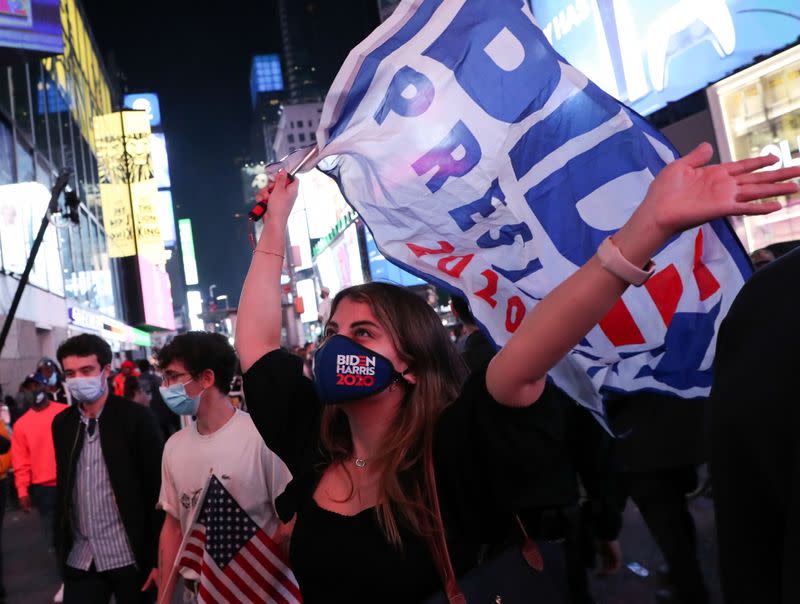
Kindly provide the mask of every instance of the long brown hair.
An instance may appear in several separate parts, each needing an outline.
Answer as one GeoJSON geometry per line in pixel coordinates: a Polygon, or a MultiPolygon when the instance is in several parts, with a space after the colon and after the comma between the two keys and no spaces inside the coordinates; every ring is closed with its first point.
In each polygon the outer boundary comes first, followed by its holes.
{"type": "MultiPolygon", "coordinates": [[[[332,302],[331,317],[342,299],[368,304],[376,318],[390,336],[399,356],[415,374],[417,384],[407,386],[407,393],[392,423],[375,461],[379,469],[377,510],[378,521],[389,542],[401,549],[402,545],[399,528],[401,522],[418,535],[427,536],[435,530],[431,513],[426,460],[431,451],[434,428],[441,411],[458,396],[466,371],[464,364],[452,345],[436,313],[420,296],[402,287],[380,282],[372,282],[342,290],[332,302]]],[[[351,458],[353,451],[351,434],[344,410],[335,406],[327,406],[323,411],[321,427],[321,445],[333,464],[351,458]]]]}

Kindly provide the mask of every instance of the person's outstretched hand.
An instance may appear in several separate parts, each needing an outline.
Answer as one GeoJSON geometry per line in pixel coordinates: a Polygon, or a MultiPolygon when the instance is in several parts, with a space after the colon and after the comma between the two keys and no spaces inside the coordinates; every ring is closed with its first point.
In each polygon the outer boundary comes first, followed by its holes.
{"type": "Polygon", "coordinates": [[[651,184],[646,197],[637,212],[666,239],[679,232],[721,217],[737,215],[758,215],[767,214],[782,208],[778,201],[751,203],[756,200],[798,192],[798,184],[783,181],[800,177],[800,167],[786,168],[760,172],[756,171],[778,162],[777,157],[771,155],[715,165],[705,165],[710,161],[713,151],[709,143],[702,143],[690,153],[666,166],[651,184]]]}
{"type": "Polygon", "coordinates": [[[289,180],[287,173],[282,170],[276,176],[275,181],[268,199],[267,210],[267,218],[280,221],[286,223],[290,214],[298,193],[299,182],[298,179],[289,180]]]}

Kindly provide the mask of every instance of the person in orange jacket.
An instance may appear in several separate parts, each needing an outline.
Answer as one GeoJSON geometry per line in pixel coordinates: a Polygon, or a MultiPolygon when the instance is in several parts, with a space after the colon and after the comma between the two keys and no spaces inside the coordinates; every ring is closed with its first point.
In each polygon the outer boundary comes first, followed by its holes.
{"type": "Polygon", "coordinates": [[[68,405],[51,401],[46,392],[47,381],[41,374],[37,373],[33,377],[37,387],[34,391],[33,405],[15,423],[11,441],[11,455],[16,487],[22,509],[27,513],[36,508],[41,517],[48,546],[53,546],[53,536],[52,525],[56,494],[56,463],[52,432],[52,424],[54,417],[67,408],[68,405]]]}
{"type": "Polygon", "coordinates": [[[114,377],[113,386],[114,394],[120,397],[124,397],[125,393],[125,381],[128,376],[139,376],[140,374],[135,363],[129,360],[122,361],[120,372],[114,377]]]}
{"type": "Polygon", "coordinates": [[[6,592],[3,577],[2,536],[3,519],[6,506],[7,480],[7,473],[11,466],[11,456],[10,452],[11,436],[5,420],[0,416],[0,603],[6,603],[6,592]]]}

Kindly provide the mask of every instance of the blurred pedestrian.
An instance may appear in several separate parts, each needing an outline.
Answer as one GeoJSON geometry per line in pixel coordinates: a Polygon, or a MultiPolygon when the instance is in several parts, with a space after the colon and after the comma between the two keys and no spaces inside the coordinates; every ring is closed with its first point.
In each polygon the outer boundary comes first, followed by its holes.
{"type": "Polygon", "coordinates": [[[757,271],[765,267],[776,259],[775,253],[768,248],[762,248],[751,253],[750,256],[751,261],[754,267],[757,271]]]}
{"type": "Polygon", "coordinates": [[[479,327],[466,300],[458,296],[451,296],[451,310],[456,318],[463,326],[463,343],[459,351],[463,360],[471,371],[475,371],[487,365],[496,353],[498,349],[479,327]]]}
{"type": "Polygon", "coordinates": [[[322,286],[320,290],[320,302],[318,308],[318,320],[324,328],[325,325],[330,317],[331,303],[330,290],[327,286],[322,286]]]}
{"type": "Polygon", "coordinates": [[[21,507],[26,513],[35,508],[41,517],[43,531],[48,548],[53,546],[53,516],[56,494],[56,463],[52,432],[53,420],[58,414],[67,409],[67,405],[55,402],[50,399],[46,390],[47,382],[38,372],[32,379],[33,385],[27,387],[32,396],[32,405],[19,419],[13,427],[11,452],[15,483],[21,507]]]}
{"type": "Polygon", "coordinates": [[[46,390],[51,400],[69,405],[69,398],[63,383],[63,378],[61,370],[55,361],[47,357],[42,357],[38,362],[36,371],[43,376],[46,382],[46,390]]]}
{"type": "MultiPolygon", "coordinates": [[[[615,574],[621,566],[621,550],[617,540],[621,527],[621,514],[616,505],[613,477],[611,437],[589,412],[550,383],[545,388],[545,399],[553,402],[548,409],[550,450],[546,467],[533,489],[522,497],[525,503],[519,514],[529,534],[535,538],[551,540],[563,540],[571,599],[571,604],[590,604],[594,601],[590,593],[586,567],[595,567],[595,554],[599,554],[601,574],[615,574]],[[585,501],[580,501],[579,486],[584,487],[585,501]]],[[[464,326],[465,338],[461,356],[471,372],[484,370],[496,353],[496,347],[478,326],[467,301],[460,296],[451,296],[451,311],[464,326]]]]}
{"type": "Polygon", "coordinates": [[[669,587],[660,590],[655,594],[659,602],[679,602],[683,604],[706,604],[710,597],[698,560],[696,526],[688,506],[687,495],[697,488],[697,467],[707,461],[706,431],[707,399],[685,399],[652,392],[612,396],[606,402],[607,415],[611,427],[619,436],[614,442],[616,462],[618,467],[619,505],[623,510],[628,497],[634,501],[666,561],[669,587]]]}
{"type": "Polygon", "coordinates": [[[149,408],[151,397],[149,391],[146,391],[143,387],[139,377],[132,375],[126,376],[123,398],[137,403],[145,407],[149,408]]]}
{"type": "Polygon", "coordinates": [[[721,327],[717,344],[714,381],[711,398],[711,471],[723,596],[728,604],[772,603],[777,604],[797,604],[800,600],[800,411],[797,403],[798,393],[797,339],[800,334],[800,320],[795,292],[800,292],[800,248],[783,256],[752,276],[739,293],[721,327]]]}
{"type": "Polygon", "coordinates": [[[2,535],[5,511],[6,510],[7,478],[8,472],[11,466],[11,436],[7,425],[5,421],[0,418],[0,604],[6,604],[6,593],[4,581],[3,558],[2,535]]]}
{"type": "Polygon", "coordinates": [[[138,376],[139,374],[138,368],[134,362],[130,360],[126,360],[122,362],[120,370],[117,375],[113,379],[113,390],[115,395],[119,397],[124,396],[125,384],[125,380],[129,375],[138,376]]]}
{"type": "MultiPolygon", "coordinates": [[[[271,537],[279,526],[275,500],[283,491],[291,477],[285,465],[264,443],[248,413],[235,409],[228,396],[237,363],[236,354],[226,338],[220,334],[201,332],[190,332],[176,337],[158,353],[158,361],[164,380],[162,395],[165,401],[176,414],[196,417],[196,421],[171,437],[166,445],[162,465],[162,483],[158,506],[167,513],[160,538],[159,588],[161,602],[170,602],[178,573],[174,567],[183,535],[189,530],[200,495],[211,472],[216,476],[248,516],[271,537]]],[[[184,584],[190,594],[196,594],[198,575],[184,567],[184,584]]]]}
{"type": "Polygon", "coordinates": [[[142,359],[136,362],[140,374],[139,379],[142,389],[150,396],[149,406],[155,417],[165,440],[170,436],[181,428],[180,420],[178,416],[171,412],[164,402],[159,391],[162,381],[161,377],[156,374],[151,363],[146,359],[142,359]]]}
{"type": "Polygon", "coordinates": [[[112,353],[108,344],[98,336],[83,334],[65,340],[58,348],[58,359],[65,369],[66,383],[74,404],[54,421],[53,427],[58,473],[58,527],[56,542],[65,582],[64,599],[65,604],[108,604],[113,594],[117,604],[153,602],[154,590],[141,589],[148,579],[154,579],[157,562],[157,541],[162,515],[155,507],[160,486],[160,462],[163,443],[150,410],[108,392],[107,381],[111,368],[112,353]]]}

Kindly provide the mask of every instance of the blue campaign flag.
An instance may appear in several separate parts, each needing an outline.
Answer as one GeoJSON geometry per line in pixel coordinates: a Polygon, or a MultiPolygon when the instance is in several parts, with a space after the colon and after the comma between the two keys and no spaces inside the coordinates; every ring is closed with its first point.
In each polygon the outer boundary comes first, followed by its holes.
{"type": "MultiPolygon", "coordinates": [[[[381,252],[402,268],[468,298],[474,314],[498,346],[504,344],[533,306],[592,256],[603,239],[618,230],[641,201],[656,174],[678,155],[669,143],[637,114],[609,96],[556,53],[536,24],[526,3],[520,0],[408,0],[401,3],[392,16],[350,54],[325,101],[318,137],[323,169],[336,178],[346,199],[367,223],[381,252]]],[[[577,401],[599,412],[604,391],[654,390],[684,397],[705,396],[709,391],[717,328],[751,269],[745,253],[726,222],[720,220],[675,237],[654,259],[658,270],[643,288],[630,288],[616,306],[551,373],[552,379],[577,401]]]]}

